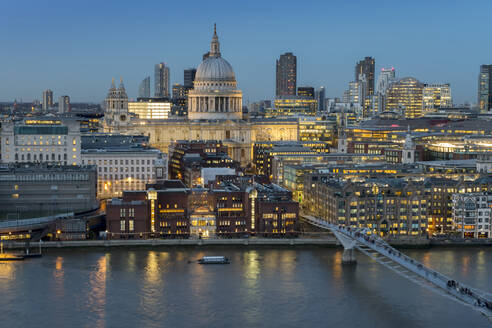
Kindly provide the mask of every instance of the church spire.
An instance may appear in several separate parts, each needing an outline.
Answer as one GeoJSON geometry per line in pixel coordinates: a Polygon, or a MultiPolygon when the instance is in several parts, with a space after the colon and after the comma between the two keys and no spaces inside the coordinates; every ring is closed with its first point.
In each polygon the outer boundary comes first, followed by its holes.
{"type": "Polygon", "coordinates": [[[220,44],[218,40],[217,32],[216,31],[216,25],[214,22],[214,32],[210,46],[210,52],[209,56],[212,57],[221,57],[220,48],[220,44]]]}

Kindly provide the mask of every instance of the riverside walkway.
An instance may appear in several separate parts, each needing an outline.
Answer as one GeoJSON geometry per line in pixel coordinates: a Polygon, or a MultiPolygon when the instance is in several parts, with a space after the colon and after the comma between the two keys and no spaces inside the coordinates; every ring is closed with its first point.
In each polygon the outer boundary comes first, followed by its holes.
{"type": "Polygon", "coordinates": [[[470,307],[492,320],[492,294],[484,291],[478,290],[455,280],[439,272],[427,267],[420,262],[404,254],[391,246],[382,239],[374,235],[368,235],[364,229],[351,228],[340,225],[335,225],[309,215],[303,215],[304,219],[314,226],[332,231],[342,244],[345,249],[344,259],[348,262],[355,262],[353,255],[353,250],[356,249],[382,265],[417,284],[438,294],[452,299],[462,304],[470,307]]]}

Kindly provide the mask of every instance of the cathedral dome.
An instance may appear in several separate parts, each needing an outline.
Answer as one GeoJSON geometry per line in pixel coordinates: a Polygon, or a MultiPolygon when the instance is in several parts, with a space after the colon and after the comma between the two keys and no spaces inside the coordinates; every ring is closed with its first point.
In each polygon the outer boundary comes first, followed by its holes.
{"type": "Polygon", "coordinates": [[[226,60],[219,56],[210,56],[201,63],[198,68],[196,73],[195,80],[196,81],[204,82],[209,81],[226,81],[235,82],[235,75],[232,67],[226,60]]]}

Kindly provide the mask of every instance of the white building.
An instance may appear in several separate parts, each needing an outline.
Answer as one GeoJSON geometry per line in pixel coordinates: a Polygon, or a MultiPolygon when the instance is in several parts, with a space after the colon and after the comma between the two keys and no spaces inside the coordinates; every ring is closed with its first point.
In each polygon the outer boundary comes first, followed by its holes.
{"type": "Polygon", "coordinates": [[[491,235],[491,227],[492,195],[485,193],[468,193],[464,194],[454,194],[452,198],[453,204],[453,221],[455,229],[461,233],[461,237],[466,238],[489,238],[491,235]]]}
{"type": "Polygon", "coordinates": [[[86,149],[82,150],[82,164],[87,165],[97,165],[98,179],[97,186],[98,198],[102,198],[121,197],[124,190],[146,190],[146,184],[150,183],[154,183],[158,180],[167,179],[167,155],[156,149],[140,147],[117,147],[119,148],[96,149],[86,149]]]}
{"type": "Polygon", "coordinates": [[[65,165],[79,165],[81,161],[81,148],[80,123],[76,119],[48,117],[41,118],[26,118],[22,121],[16,122],[11,121],[2,123],[1,140],[1,161],[5,163],[40,162],[57,163],[65,165]]]}

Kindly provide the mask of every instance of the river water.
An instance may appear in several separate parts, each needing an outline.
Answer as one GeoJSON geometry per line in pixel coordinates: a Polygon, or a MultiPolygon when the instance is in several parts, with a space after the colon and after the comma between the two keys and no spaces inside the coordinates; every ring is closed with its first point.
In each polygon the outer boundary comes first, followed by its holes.
{"type": "MultiPolygon", "coordinates": [[[[42,258],[27,260],[23,262],[0,262],[0,291],[1,327],[297,327],[491,327],[487,319],[473,310],[429,291],[406,280],[359,253],[357,266],[341,266],[341,250],[321,247],[269,248],[218,247],[214,248],[186,247],[180,248],[159,248],[79,249],[47,250],[42,258]],[[230,265],[202,265],[187,262],[205,255],[225,255],[231,259],[230,265]]],[[[475,287],[492,292],[492,248],[434,248],[429,250],[405,250],[404,252],[431,267],[475,287]]]]}

